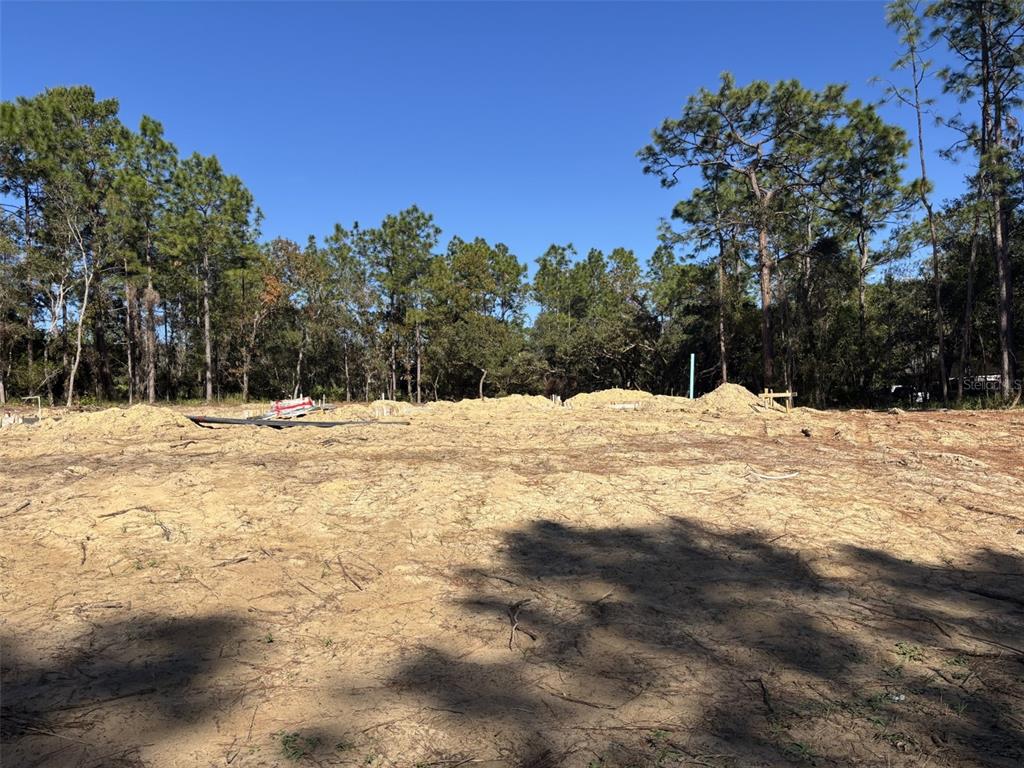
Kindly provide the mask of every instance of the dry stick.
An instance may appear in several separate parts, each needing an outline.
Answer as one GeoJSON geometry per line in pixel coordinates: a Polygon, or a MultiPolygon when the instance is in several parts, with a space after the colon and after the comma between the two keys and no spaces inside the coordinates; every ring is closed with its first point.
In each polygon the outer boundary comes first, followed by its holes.
{"type": "Polygon", "coordinates": [[[254,708],[249,727],[248,732],[247,738],[247,742],[250,742],[252,738],[252,732],[256,715],[259,707],[258,703],[254,708]]]}
{"type": "Polygon", "coordinates": [[[796,471],[780,475],[768,475],[759,473],[750,468],[751,470],[750,474],[762,480],[768,481],[789,479],[797,477],[800,473],[796,471]]]}
{"type": "Polygon", "coordinates": [[[135,511],[151,511],[146,507],[131,507],[125,509],[109,513],[106,513],[98,516],[99,519],[110,518],[135,511]]]}
{"type": "Polygon", "coordinates": [[[341,569],[343,574],[359,591],[363,591],[363,587],[350,575],[344,564],[341,560],[339,554],[336,559],[341,569]]]}
{"type": "Polygon", "coordinates": [[[613,705],[600,702],[594,702],[577,698],[545,686],[537,686],[543,691],[558,698],[574,703],[579,704],[593,708],[600,709],[613,710],[618,709],[618,705],[613,705]]]}
{"type": "Polygon", "coordinates": [[[31,504],[31,500],[26,500],[12,510],[8,512],[3,515],[4,518],[15,515],[25,509],[31,504]]]}
{"type": "Polygon", "coordinates": [[[746,682],[756,682],[760,688],[763,702],[769,714],[774,714],[774,709],[770,701],[770,698],[765,684],[762,678],[761,677],[750,679],[746,682]]]}
{"type": "Polygon", "coordinates": [[[517,632],[521,631],[535,641],[537,637],[525,629],[520,629],[518,619],[519,613],[523,606],[530,602],[529,597],[510,605],[508,611],[511,625],[510,634],[508,645],[509,650],[513,650],[515,637],[517,632]]]}
{"type": "Polygon", "coordinates": [[[216,563],[211,566],[215,568],[219,567],[223,567],[228,565],[235,564],[249,560],[249,555],[244,555],[232,559],[216,563]]]}

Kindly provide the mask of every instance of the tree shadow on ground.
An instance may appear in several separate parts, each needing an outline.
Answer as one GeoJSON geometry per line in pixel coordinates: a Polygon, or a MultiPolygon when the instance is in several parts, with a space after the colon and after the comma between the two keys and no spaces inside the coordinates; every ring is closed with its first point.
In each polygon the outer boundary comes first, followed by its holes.
{"type": "Polygon", "coordinates": [[[507,535],[501,571],[465,570],[467,628],[493,649],[505,645],[504,656],[478,661],[428,648],[397,671],[392,682],[404,694],[429,701],[442,714],[438,728],[460,732],[469,743],[497,743],[510,764],[526,766],[764,766],[784,764],[834,766],[1020,766],[1024,760],[1024,665],[1023,558],[992,552],[977,552],[969,570],[905,562],[873,550],[851,548],[808,563],[802,554],[754,532],[723,533],[689,520],[674,518],[662,525],[645,528],[574,528],[544,520],[507,535]]]}
{"type": "Polygon", "coordinates": [[[61,765],[66,766],[143,766],[139,749],[174,737],[180,729],[214,715],[239,696],[239,685],[218,683],[215,672],[237,652],[241,628],[238,622],[224,615],[190,619],[156,618],[93,621],[86,615],[85,632],[51,662],[36,662],[36,650],[6,637],[3,642],[3,766],[61,765]]]}

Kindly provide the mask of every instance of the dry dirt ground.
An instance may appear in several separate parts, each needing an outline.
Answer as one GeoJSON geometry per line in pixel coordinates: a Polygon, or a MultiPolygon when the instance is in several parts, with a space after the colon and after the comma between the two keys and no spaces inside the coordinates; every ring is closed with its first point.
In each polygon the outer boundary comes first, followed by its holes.
{"type": "Polygon", "coordinates": [[[396,413],[411,423],[326,429],[198,428],[166,407],[74,414],[0,431],[0,529],[3,745],[4,768],[39,766],[588,766],[1021,766],[1024,748],[1024,412],[841,413],[764,411],[735,389],[694,402],[606,392],[557,408],[537,397],[421,407],[347,406],[338,413],[355,418],[396,413]]]}

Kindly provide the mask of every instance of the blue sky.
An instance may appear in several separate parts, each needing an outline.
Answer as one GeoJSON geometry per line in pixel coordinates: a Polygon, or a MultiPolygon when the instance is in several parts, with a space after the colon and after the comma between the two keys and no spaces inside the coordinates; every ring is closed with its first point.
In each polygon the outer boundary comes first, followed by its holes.
{"type": "MultiPolygon", "coordinates": [[[[123,120],[134,127],[143,113],[158,118],[181,153],[214,154],[249,186],[265,214],[264,238],[281,235],[303,242],[308,234],[326,235],[336,222],[369,224],[412,203],[434,213],[446,240],[454,234],[506,242],[522,261],[532,263],[551,242],[573,242],[579,250],[628,246],[644,259],[655,247],[657,224],[685,189],[666,191],[643,173],[635,154],[661,119],[677,113],[687,97],[701,86],[714,87],[722,70],[731,70],[740,83],[796,77],[809,87],[845,81],[853,96],[874,100],[882,94],[869,78],[888,75],[899,44],[885,26],[882,2],[560,3],[281,3],[277,2],[25,3],[0,4],[0,95],[5,99],[34,94],[49,86],[83,83],[120,100],[123,120]]],[[[929,165],[940,196],[958,194],[964,169],[937,158],[933,152],[954,139],[947,131],[928,127],[929,165]]],[[[887,106],[886,117],[910,129],[912,112],[887,106]]],[[[930,84],[943,112],[956,108],[930,84]]]]}

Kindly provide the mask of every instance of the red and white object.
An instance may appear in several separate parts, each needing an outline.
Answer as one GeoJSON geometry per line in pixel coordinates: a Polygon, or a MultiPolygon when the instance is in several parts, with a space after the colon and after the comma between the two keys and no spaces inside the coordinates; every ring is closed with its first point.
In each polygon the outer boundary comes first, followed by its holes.
{"type": "Polygon", "coordinates": [[[264,414],[263,418],[291,418],[305,415],[316,410],[316,406],[312,398],[308,397],[301,398],[281,400],[272,402],[270,411],[264,414]]]}

